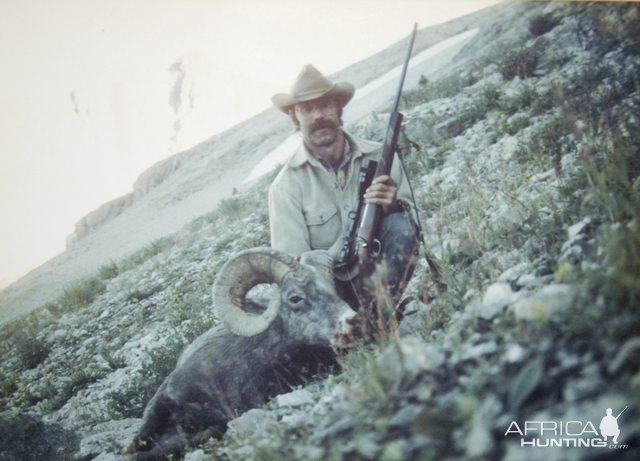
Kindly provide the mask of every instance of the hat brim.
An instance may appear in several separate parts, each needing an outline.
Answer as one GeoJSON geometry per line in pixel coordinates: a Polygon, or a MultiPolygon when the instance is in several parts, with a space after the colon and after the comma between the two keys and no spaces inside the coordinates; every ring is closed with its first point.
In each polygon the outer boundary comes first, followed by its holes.
{"type": "Polygon", "coordinates": [[[352,99],[355,92],[355,87],[351,84],[347,82],[340,82],[333,85],[327,90],[315,91],[300,95],[293,95],[285,93],[280,93],[273,96],[272,99],[273,104],[281,111],[287,113],[292,109],[295,104],[329,96],[334,97],[339,104],[343,107],[352,99]]]}

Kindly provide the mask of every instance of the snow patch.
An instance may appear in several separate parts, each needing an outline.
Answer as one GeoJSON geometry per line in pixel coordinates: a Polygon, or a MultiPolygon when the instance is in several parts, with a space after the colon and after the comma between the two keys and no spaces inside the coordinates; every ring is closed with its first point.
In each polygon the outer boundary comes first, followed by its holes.
{"type": "MultiPolygon", "coordinates": [[[[264,157],[252,170],[247,177],[243,180],[242,184],[250,183],[273,170],[276,166],[284,163],[290,158],[299,146],[301,142],[301,137],[298,132],[286,138],[282,143],[264,157]]],[[[409,70],[410,70],[448,51],[452,50],[477,34],[479,29],[476,28],[456,35],[428,48],[412,58],[409,64],[409,70]]],[[[402,66],[398,66],[380,77],[357,89],[353,101],[357,101],[366,97],[394,79],[398,79],[401,73],[402,66]]],[[[439,67],[447,63],[441,61],[436,63],[439,67]]],[[[452,52],[450,58],[455,54],[452,52]]]]}

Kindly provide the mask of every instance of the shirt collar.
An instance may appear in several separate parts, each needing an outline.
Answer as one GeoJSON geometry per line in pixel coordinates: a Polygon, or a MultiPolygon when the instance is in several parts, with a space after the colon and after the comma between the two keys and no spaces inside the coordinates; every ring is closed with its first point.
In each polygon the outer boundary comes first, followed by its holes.
{"type": "Polygon", "coordinates": [[[345,136],[344,144],[342,161],[340,163],[337,167],[332,166],[329,162],[323,159],[314,156],[328,171],[332,171],[337,172],[346,168],[350,161],[353,156],[351,146],[345,136]]]}
{"type": "MultiPolygon", "coordinates": [[[[380,146],[379,144],[364,140],[359,139],[355,137],[343,130],[348,148],[345,151],[345,157],[341,163],[340,168],[352,160],[352,159],[371,154],[379,150],[380,146]]],[[[289,166],[294,168],[299,167],[308,162],[312,165],[324,167],[324,164],[311,154],[304,144],[303,141],[300,146],[288,162],[289,166]]]]}

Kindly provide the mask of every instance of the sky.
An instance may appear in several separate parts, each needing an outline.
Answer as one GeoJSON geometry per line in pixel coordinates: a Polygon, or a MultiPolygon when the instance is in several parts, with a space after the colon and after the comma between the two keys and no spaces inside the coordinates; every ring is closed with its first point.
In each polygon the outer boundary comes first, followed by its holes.
{"type": "Polygon", "coordinates": [[[0,240],[0,289],[61,252],[77,221],[104,203],[130,192],[135,179],[153,163],[191,147],[271,106],[270,96],[287,90],[304,64],[311,63],[328,75],[381,50],[407,36],[416,21],[420,28],[444,22],[494,4],[497,0],[185,0],[0,0],[0,60],[3,64],[0,81],[0,210],[2,221],[0,240]]]}

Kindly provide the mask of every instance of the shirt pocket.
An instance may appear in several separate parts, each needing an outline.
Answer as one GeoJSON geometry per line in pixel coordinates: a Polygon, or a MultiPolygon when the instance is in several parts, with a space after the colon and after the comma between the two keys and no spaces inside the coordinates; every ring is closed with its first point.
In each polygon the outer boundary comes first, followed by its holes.
{"type": "Polygon", "coordinates": [[[313,249],[327,249],[341,236],[341,221],[338,210],[333,206],[305,212],[305,219],[309,234],[311,247],[313,249]]]}

